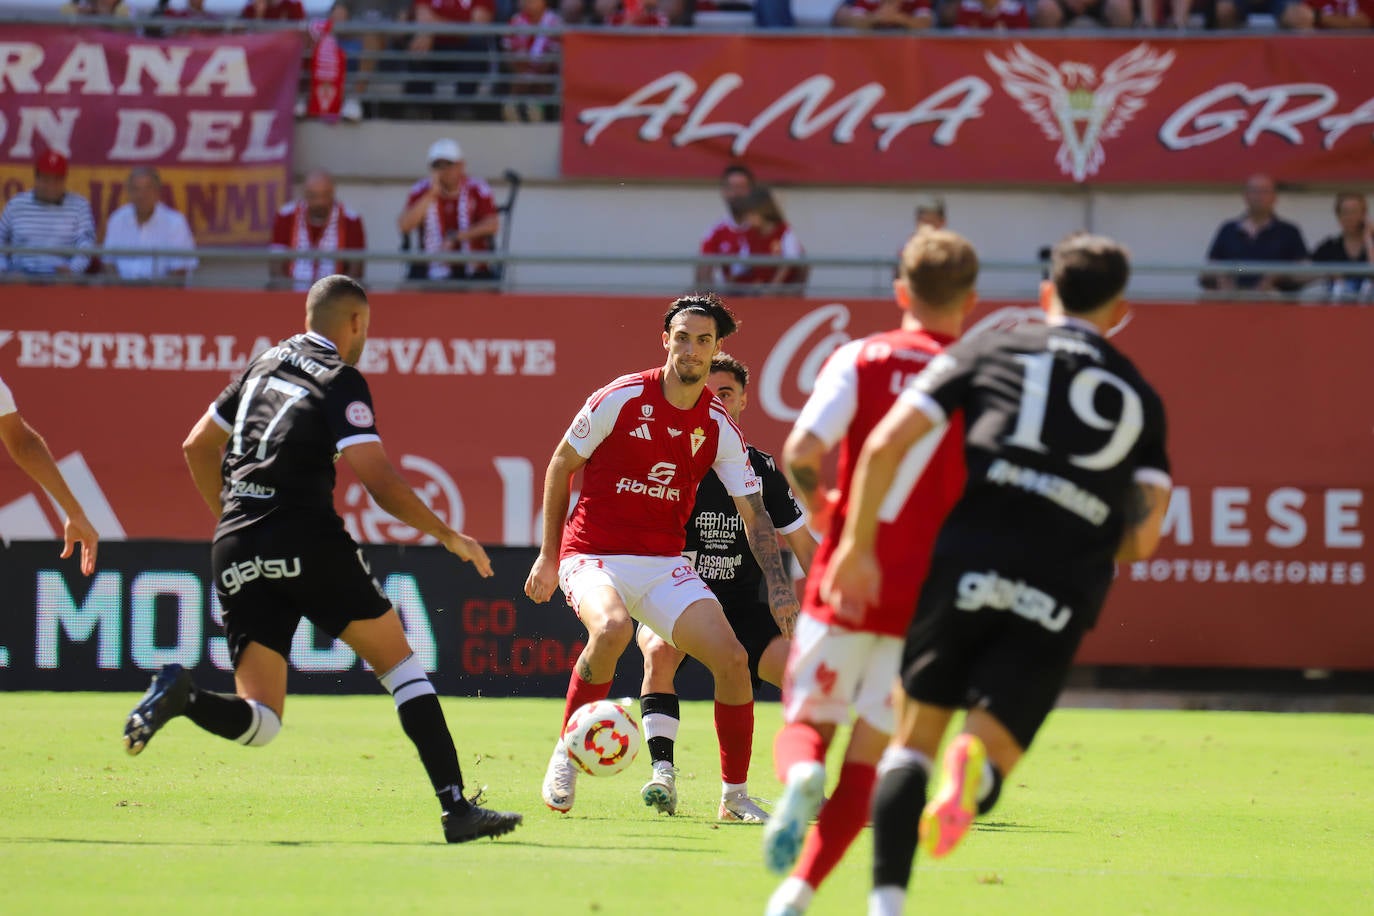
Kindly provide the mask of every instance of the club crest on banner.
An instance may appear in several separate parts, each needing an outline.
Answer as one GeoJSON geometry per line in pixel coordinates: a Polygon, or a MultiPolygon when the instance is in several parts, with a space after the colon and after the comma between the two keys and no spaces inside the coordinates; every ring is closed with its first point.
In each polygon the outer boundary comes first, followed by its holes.
{"type": "Polygon", "coordinates": [[[1000,79],[1003,88],[1035,122],[1049,140],[1060,142],[1055,161],[1061,172],[1080,182],[1098,173],[1105,159],[1104,141],[1117,137],[1134,115],[1146,106],[1145,97],[1157,87],[1176,57],[1173,51],[1160,53],[1144,42],[1107,65],[1100,74],[1094,66],[1073,60],[1054,64],[1030,51],[1026,46],[1017,42],[1003,58],[987,51],[984,58],[1000,79]]]}

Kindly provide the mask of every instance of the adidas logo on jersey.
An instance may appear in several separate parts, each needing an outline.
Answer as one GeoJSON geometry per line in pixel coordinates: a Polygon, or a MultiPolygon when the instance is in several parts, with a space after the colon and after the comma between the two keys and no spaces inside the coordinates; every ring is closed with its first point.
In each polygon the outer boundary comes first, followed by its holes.
{"type": "Polygon", "coordinates": [[[630,435],[635,438],[646,440],[650,440],[651,438],[650,429],[646,422],[630,432],[630,435]]]}

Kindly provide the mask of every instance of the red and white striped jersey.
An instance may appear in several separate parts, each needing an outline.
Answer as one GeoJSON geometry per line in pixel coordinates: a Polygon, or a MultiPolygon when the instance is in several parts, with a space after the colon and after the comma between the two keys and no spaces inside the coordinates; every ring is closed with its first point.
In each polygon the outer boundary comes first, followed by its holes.
{"type": "Polygon", "coordinates": [[[663,396],[662,367],[621,377],[591,395],[564,436],[576,452],[586,459],[581,494],[565,529],[560,558],[575,554],[606,555],[675,556],[685,547],[685,528],[694,504],[698,484],[709,470],[714,470],[732,497],[760,492],[761,485],[748,460],[743,435],[713,393],[704,389],[696,404],[685,410],[675,407],[663,396]]]}
{"type": "MultiPolygon", "coordinates": [[[[902,389],[954,340],[928,331],[897,329],[850,342],[832,354],[818,376],[814,390],[796,422],[797,429],[809,431],[831,447],[839,444],[837,501],[807,579],[802,612],[826,623],[853,626],[836,620],[833,610],[819,599],[819,586],[844,527],[855,463],[866,437],[893,405],[902,389]]],[[[945,427],[932,432],[907,454],[880,509],[875,551],[882,577],[879,603],[868,609],[861,631],[897,636],[905,635],[930,564],[934,541],[947,514],[961,495],[966,478],[962,445],[962,418],[956,414],[945,427]]]]}

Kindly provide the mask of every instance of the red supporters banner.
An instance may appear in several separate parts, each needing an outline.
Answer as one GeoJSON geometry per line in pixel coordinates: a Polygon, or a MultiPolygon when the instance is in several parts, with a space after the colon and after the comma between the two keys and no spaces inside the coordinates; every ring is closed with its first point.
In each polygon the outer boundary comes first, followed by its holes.
{"type": "Polygon", "coordinates": [[[642,36],[581,33],[565,38],[562,168],[567,176],[624,178],[715,177],[729,162],[744,161],[769,181],[828,183],[1235,183],[1239,177],[1260,170],[1281,179],[1326,181],[1367,180],[1374,155],[1374,39],[1365,36],[1241,38],[1145,41],[1104,37],[1008,40],[988,38],[685,36],[642,36]]]}
{"type": "Polygon", "coordinates": [[[98,229],[124,200],[124,185],[131,167],[156,166],[164,183],[164,200],[186,216],[199,246],[268,242],[275,210],[289,198],[294,102],[301,57],[301,38],[295,33],[154,39],[123,32],[49,27],[8,26],[0,46],[0,200],[32,187],[35,156],[53,148],[71,160],[67,189],[90,200],[98,229]]]}
{"type": "MultiPolygon", "coordinates": [[[[1110,603],[1082,651],[1085,663],[1367,669],[1374,667],[1374,587],[1370,581],[1370,520],[1374,497],[1374,367],[1366,352],[1374,333],[1374,309],[1191,304],[1146,306],[1115,341],[1161,392],[1167,407],[1175,488],[1157,558],[1121,567],[1110,603]]],[[[371,336],[360,367],[371,385],[379,429],[391,459],[438,515],[488,544],[529,545],[538,539],[543,475],[549,458],[587,395],[622,374],[663,364],[661,298],[408,294],[374,295],[371,336]]],[[[12,286],[0,322],[0,370],[22,413],[42,434],[104,537],[209,540],[214,520],[191,483],[179,448],[189,429],[252,355],[302,328],[300,294],[229,291],[12,286]]],[[[848,340],[896,325],[898,312],[890,302],[742,298],[734,303],[742,328],[726,345],[753,370],[741,425],[751,442],[776,455],[826,356],[848,340]]],[[[60,531],[61,517],[36,485],[7,461],[0,459],[0,537],[49,539],[60,531]]],[[[414,544],[425,540],[378,509],[341,461],[335,500],[348,528],[362,541],[414,544]]]]}

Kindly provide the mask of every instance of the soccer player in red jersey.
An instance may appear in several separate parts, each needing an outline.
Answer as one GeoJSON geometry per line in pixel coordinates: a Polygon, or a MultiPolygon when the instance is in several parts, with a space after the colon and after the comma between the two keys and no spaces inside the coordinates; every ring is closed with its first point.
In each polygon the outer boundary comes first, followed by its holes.
{"type": "MultiPolygon", "coordinates": [[[[735,330],[736,319],[716,296],[694,295],[675,300],[664,317],[663,344],[668,358],[662,367],[622,376],[590,396],[553,454],[545,479],[542,547],[525,584],[525,594],[538,604],[548,600],[559,586],[588,632],[588,640],[572,671],[562,724],[582,705],[608,697],[616,663],[634,635],[633,618],[650,627],[659,637],[704,663],[715,679],[715,722],[719,740],[723,787],[719,819],[761,824],[767,817],[747,796],[747,779],[753,731],[753,693],[747,654],[724,616],[720,603],[684,556],[685,530],[700,480],[714,469],[742,517],[750,547],[764,573],[772,611],[784,635],[791,636],[799,607],[779,552],[776,533],[763,501],[760,483],[748,460],[743,436],[719,400],[707,388],[711,361],[720,351],[720,341],[735,330]],[[571,477],[583,470],[582,490],[570,520],[568,514],[571,477]]],[[[553,811],[568,812],[573,805],[576,773],[559,738],[541,787],[544,801],[553,811]]]]}
{"type": "Polygon", "coordinates": [[[884,502],[876,548],[885,573],[879,599],[858,615],[842,614],[822,600],[818,587],[844,526],[854,465],[865,438],[895,402],[904,385],[956,339],[975,300],[978,259],[970,242],[952,231],[923,228],[905,245],[893,294],[903,313],[899,328],[847,343],[829,358],[784,447],[784,467],[796,495],[808,507],[824,534],[807,582],[803,606],[784,680],[784,725],[775,742],[775,767],[787,787],[765,832],[765,862],[778,874],[797,866],[769,900],[768,914],[805,913],[818,886],[837,864],[866,822],[878,762],[895,727],[892,698],[903,642],[940,524],[961,493],[965,478],[959,416],[906,462],[884,502]],[[829,801],[821,808],[825,784],[824,757],[838,725],[849,721],[852,708],[855,720],[838,783],[829,801]],[[822,459],[839,444],[838,490],[828,495],[821,486],[822,459]],[[820,808],[817,826],[806,831],[820,808]]]}

